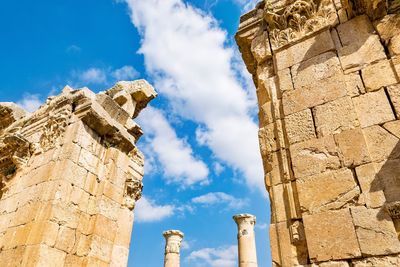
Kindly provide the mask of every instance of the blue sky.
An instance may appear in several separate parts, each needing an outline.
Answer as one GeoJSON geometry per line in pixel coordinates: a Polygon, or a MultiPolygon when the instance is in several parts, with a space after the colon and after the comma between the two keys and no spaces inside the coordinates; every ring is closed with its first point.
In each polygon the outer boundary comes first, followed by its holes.
{"type": "Polygon", "coordinates": [[[247,212],[257,215],[256,233],[259,267],[270,266],[268,238],[269,206],[263,183],[262,166],[258,148],[255,91],[250,78],[245,70],[233,39],[240,15],[248,8],[254,6],[255,1],[235,0],[84,0],[47,0],[33,1],[23,0],[19,1],[3,1],[0,10],[0,31],[2,38],[0,45],[0,101],[13,101],[32,111],[50,95],[57,94],[67,84],[77,88],[86,86],[97,92],[111,87],[116,81],[144,78],[153,84],[159,95],[137,120],[146,133],[139,143],[146,156],[146,168],[144,198],[137,203],[130,255],[129,266],[142,267],[162,267],[164,244],[162,232],[169,229],[179,229],[185,233],[185,241],[182,248],[181,266],[195,266],[227,267],[236,266],[236,226],[232,219],[233,214],[247,212]]]}

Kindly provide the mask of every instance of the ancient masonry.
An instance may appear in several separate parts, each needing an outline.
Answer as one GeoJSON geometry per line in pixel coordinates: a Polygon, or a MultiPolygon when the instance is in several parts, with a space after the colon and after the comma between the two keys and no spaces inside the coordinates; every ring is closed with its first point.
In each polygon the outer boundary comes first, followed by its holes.
{"type": "Polygon", "coordinates": [[[0,259],[0,266],[126,266],[133,222],[133,211],[136,201],[141,197],[143,169],[143,156],[135,144],[142,133],[141,129],[133,120],[156,94],[153,88],[144,80],[130,82],[120,82],[108,91],[96,94],[86,88],[76,90],[66,87],[60,96],[49,98],[45,104],[32,114],[27,114],[15,105],[10,103],[0,103],[0,259]]]}
{"type": "Polygon", "coordinates": [[[273,265],[278,266],[369,266],[400,266],[400,137],[400,0],[270,0],[260,2],[254,10],[242,16],[236,39],[249,72],[253,75],[259,103],[260,145],[265,172],[265,183],[271,199],[272,220],[270,227],[270,236],[273,265]]]}
{"type": "Polygon", "coordinates": [[[168,230],[163,233],[163,235],[165,239],[165,248],[164,267],[179,267],[180,265],[180,251],[181,243],[183,239],[184,235],[181,231],[177,230],[168,230]]]}

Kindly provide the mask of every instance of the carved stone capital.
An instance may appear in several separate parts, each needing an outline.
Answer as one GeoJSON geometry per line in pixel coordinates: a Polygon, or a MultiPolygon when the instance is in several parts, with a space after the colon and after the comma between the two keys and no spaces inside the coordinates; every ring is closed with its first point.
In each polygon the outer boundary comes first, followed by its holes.
{"type": "Polygon", "coordinates": [[[126,181],[125,188],[125,205],[132,211],[135,207],[136,202],[140,199],[142,195],[143,185],[142,181],[135,179],[130,178],[126,181]]]}
{"type": "Polygon", "coordinates": [[[181,243],[184,236],[184,235],[181,231],[175,230],[168,230],[163,233],[164,238],[166,239],[165,254],[172,253],[179,254],[180,252],[181,243]]]}

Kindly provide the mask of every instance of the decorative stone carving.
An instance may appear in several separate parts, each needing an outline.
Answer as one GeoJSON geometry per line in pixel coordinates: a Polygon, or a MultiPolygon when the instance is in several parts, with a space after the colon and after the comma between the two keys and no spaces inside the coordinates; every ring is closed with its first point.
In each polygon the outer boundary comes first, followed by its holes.
{"type": "MultiPolygon", "coordinates": [[[[51,111],[49,120],[44,127],[44,130],[39,142],[40,146],[39,149],[36,145],[36,149],[44,152],[49,150],[55,147],[61,145],[57,142],[62,139],[69,120],[71,114],[70,110],[65,109],[63,110],[51,111]]],[[[38,151],[34,151],[37,153],[38,151]]]]}
{"type": "Polygon", "coordinates": [[[296,245],[303,241],[305,239],[304,228],[303,224],[299,221],[294,221],[290,227],[289,230],[290,230],[291,240],[292,244],[296,245]]]}
{"type": "Polygon", "coordinates": [[[130,178],[126,181],[125,190],[125,205],[132,211],[135,207],[135,203],[141,198],[142,194],[143,185],[142,181],[136,179],[130,178]]]}
{"type": "Polygon", "coordinates": [[[267,23],[270,37],[271,44],[273,49],[278,49],[292,42],[299,40],[308,35],[324,28],[328,26],[333,25],[337,22],[337,17],[335,8],[331,1],[327,0],[298,0],[294,1],[287,1],[283,4],[282,0],[280,5],[276,5],[272,6],[267,0],[264,9],[264,18],[267,23]]]}

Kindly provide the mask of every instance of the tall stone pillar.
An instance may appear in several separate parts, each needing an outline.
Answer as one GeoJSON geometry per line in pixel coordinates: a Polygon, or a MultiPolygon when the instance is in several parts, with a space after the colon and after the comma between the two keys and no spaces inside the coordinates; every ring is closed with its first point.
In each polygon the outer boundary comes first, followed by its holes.
{"type": "Polygon", "coordinates": [[[273,266],[356,266],[400,266],[400,243],[398,238],[400,231],[400,2],[396,0],[267,0],[259,2],[254,9],[241,17],[236,40],[247,68],[251,74],[256,87],[259,109],[259,139],[265,174],[265,185],[270,197],[271,209],[270,240],[273,266]]]}
{"type": "Polygon", "coordinates": [[[256,222],[256,217],[252,215],[248,214],[237,214],[233,218],[237,225],[238,229],[238,236],[237,234],[238,241],[239,267],[257,267],[257,261],[256,248],[254,227],[256,222]]]}
{"type": "Polygon", "coordinates": [[[180,265],[180,249],[182,240],[184,236],[184,235],[181,231],[175,230],[168,230],[163,233],[166,242],[165,249],[164,267],[179,267],[180,265]]]}
{"type": "Polygon", "coordinates": [[[51,97],[35,112],[28,114],[13,104],[0,102],[0,266],[127,266],[135,203],[141,196],[144,165],[144,157],[135,145],[143,131],[133,120],[156,94],[153,88],[144,80],[128,82],[119,82],[112,89],[96,94],[86,88],[75,90],[67,86],[59,96],[51,97]]]}

